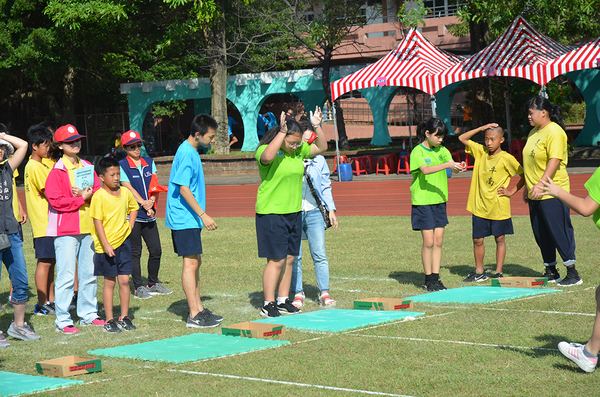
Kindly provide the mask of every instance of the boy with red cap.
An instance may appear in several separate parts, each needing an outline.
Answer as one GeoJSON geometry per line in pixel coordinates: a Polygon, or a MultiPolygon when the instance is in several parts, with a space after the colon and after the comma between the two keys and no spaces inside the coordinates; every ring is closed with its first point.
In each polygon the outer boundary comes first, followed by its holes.
{"type": "Polygon", "coordinates": [[[159,281],[158,276],[162,252],[160,239],[155,216],[155,210],[157,195],[149,193],[152,180],[157,181],[157,169],[153,160],[149,157],[141,157],[142,139],[138,132],[129,130],[121,136],[121,142],[127,156],[119,161],[121,185],[130,191],[139,205],[137,216],[131,234],[132,266],[133,270],[132,277],[135,289],[134,298],[145,299],[152,298],[153,295],[166,295],[174,292],[164,287],[159,281]],[[146,244],[149,254],[147,266],[148,272],[148,282],[146,286],[142,282],[140,261],[142,249],[142,237],[146,244]]]}

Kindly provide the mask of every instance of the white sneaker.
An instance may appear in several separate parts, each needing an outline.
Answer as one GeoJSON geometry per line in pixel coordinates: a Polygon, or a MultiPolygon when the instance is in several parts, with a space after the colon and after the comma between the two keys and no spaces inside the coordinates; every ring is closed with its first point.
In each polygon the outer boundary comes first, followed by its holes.
{"type": "Polygon", "coordinates": [[[558,345],[560,352],[566,357],[575,363],[583,370],[589,373],[594,372],[597,363],[598,357],[588,357],[583,353],[584,345],[576,343],[570,343],[562,341],[558,345]]]}

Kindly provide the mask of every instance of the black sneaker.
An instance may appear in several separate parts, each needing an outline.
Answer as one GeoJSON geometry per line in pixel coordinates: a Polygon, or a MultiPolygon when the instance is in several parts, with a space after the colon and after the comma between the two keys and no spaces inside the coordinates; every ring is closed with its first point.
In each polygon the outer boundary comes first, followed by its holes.
{"type": "Polygon", "coordinates": [[[204,312],[206,312],[209,317],[219,322],[220,322],[224,319],[223,316],[213,314],[209,309],[205,308],[204,307],[204,312]]]}
{"type": "Polygon", "coordinates": [[[488,272],[485,268],[482,274],[478,274],[475,278],[476,283],[477,282],[481,282],[484,281],[488,279],[488,272]]]}
{"type": "Polygon", "coordinates": [[[114,319],[111,319],[107,321],[103,328],[103,331],[109,333],[121,333],[121,329],[118,326],[114,319]]]}
{"type": "Polygon", "coordinates": [[[267,305],[263,306],[260,312],[260,315],[266,317],[277,317],[281,316],[281,314],[276,305],[275,302],[269,302],[267,305]]]}
{"type": "Polygon", "coordinates": [[[138,328],[134,325],[133,325],[131,320],[129,316],[125,316],[125,317],[120,318],[117,323],[117,324],[120,329],[126,331],[135,330],[138,328]]]}
{"type": "Polygon", "coordinates": [[[426,281],[423,287],[423,290],[429,292],[439,291],[439,286],[436,281],[426,281]]]}
{"type": "Polygon", "coordinates": [[[188,317],[186,323],[186,328],[203,328],[216,327],[220,325],[220,323],[209,316],[207,316],[206,309],[204,311],[200,312],[193,318],[188,317]]]}
{"type": "Polygon", "coordinates": [[[287,298],[284,303],[278,304],[277,307],[278,311],[283,314],[296,314],[301,312],[301,309],[300,309],[293,305],[292,304],[289,298],[287,298]]]}
{"type": "Polygon", "coordinates": [[[443,284],[441,281],[442,280],[436,280],[435,283],[437,286],[438,290],[447,290],[447,289],[443,284]]]}
{"type": "Polygon", "coordinates": [[[501,272],[497,273],[493,274],[495,275],[490,276],[491,279],[494,279],[503,278],[503,273],[501,272]]]}
{"type": "Polygon", "coordinates": [[[573,286],[582,284],[583,282],[581,278],[577,272],[576,272],[572,274],[567,272],[567,276],[563,279],[557,283],[557,285],[562,286],[573,286]]]}
{"type": "Polygon", "coordinates": [[[548,283],[551,283],[560,282],[562,279],[559,274],[558,270],[552,271],[550,268],[546,267],[545,273],[541,276],[548,278],[548,283]]]}

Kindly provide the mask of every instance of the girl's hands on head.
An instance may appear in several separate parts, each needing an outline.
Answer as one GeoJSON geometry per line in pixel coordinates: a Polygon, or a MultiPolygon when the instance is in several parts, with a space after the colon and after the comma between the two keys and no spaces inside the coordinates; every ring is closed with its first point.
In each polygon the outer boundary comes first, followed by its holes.
{"type": "Polygon", "coordinates": [[[313,126],[318,126],[322,123],[323,117],[321,107],[320,109],[317,105],[315,108],[315,112],[310,111],[310,120],[313,126]]]}
{"type": "Polygon", "coordinates": [[[280,131],[285,134],[286,132],[287,134],[287,127],[286,116],[285,112],[282,111],[281,113],[280,120],[280,131]]]}

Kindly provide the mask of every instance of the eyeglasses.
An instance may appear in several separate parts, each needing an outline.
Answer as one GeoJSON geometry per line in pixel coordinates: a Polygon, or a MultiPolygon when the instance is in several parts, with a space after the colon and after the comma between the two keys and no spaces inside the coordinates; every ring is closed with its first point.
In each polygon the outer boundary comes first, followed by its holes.
{"type": "Polygon", "coordinates": [[[127,150],[133,150],[140,149],[142,146],[141,142],[140,144],[127,145],[126,144],[124,148],[127,150]]]}
{"type": "Polygon", "coordinates": [[[285,139],[287,146],[291,149],[295,149],[300,147],[304,144],[303,143],[302,141],[295,143],[291,143],[286,140],[285,139]]]}

